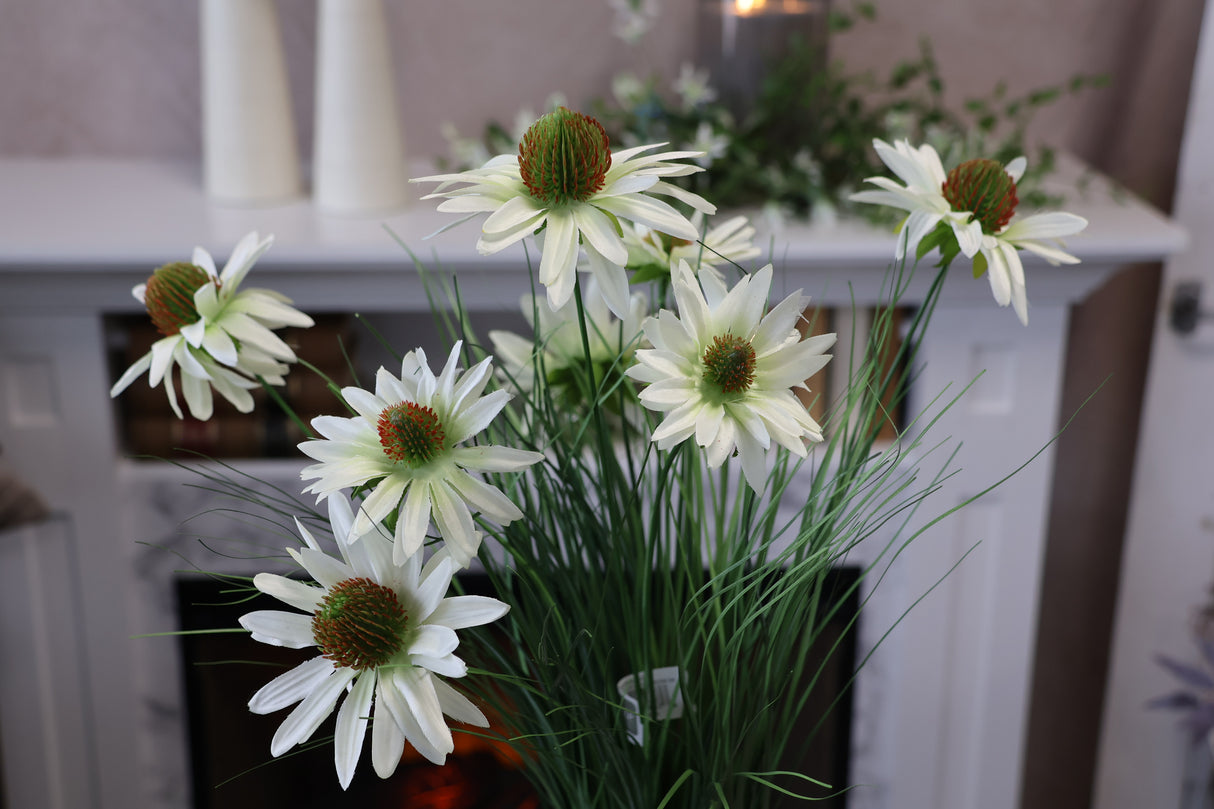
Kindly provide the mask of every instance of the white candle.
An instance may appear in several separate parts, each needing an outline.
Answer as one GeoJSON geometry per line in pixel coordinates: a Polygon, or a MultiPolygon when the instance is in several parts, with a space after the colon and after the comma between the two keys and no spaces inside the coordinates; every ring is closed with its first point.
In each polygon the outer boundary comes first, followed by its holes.
{"type": "Polygon", "coordinates": [[[354,214],[377,214],[403,206],[406,198],[406,174],[403,137],[394,78],[394,67],[383,0],[319,0],[313,186],[317,207],[330,212],[354,214]]]}
{"type": "Polygon", "coordinates": [[[236,204],[266,204],[284,201],[301,193],[299,160],[286,67],[279,30],[276,7],[273,0],[202,0],[200,7],[202,72],[203,172],[205,190],[214,198],[236,204]]]}
{"type": "Polygon", "coordinates": [[[785,57],[796,39],[820,49],[819,64],[825,64],[828,0],[702,0],[700,18],[700,65],[709,69],[712,82],[722,99],[739,119],[749,112],[773,64],[785,57]]]}

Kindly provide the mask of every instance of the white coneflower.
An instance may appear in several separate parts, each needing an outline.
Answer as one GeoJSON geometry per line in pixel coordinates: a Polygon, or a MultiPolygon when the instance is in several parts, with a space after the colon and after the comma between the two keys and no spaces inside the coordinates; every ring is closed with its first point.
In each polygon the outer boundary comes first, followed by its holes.
{"type": "Polygon", "coordinates": [[[218,273],[211,255],[201,247],[195,248],[191,262],[176,262],[159,267],[148,280],[131,290],[135,298],[145,305],[162,338],[153,344],[150,351],[134,363],[111,388],[111,396],[116,396],[146,371],[153,388],[163,381],[173,412],[182,418],[173,381],[173,366],[180,368],[182,391],[191,415],[203,421],[213,413],[212,388],[242,412],[250,412],[255,404],[249,390],[260,386],[259,377],[270,384],[282,385],[288,364],[296,359],[294,351],[271,330],[288,326],[311,327],[313,319],[291,307],[289,299],[271,290],[238,288],[253,265],[272,243],[272,237],[261,239],[251,232],[236,245],[222,273],[218,273]]]}
{"type": "Polygon", "coordinates": [[[830,361],[825,351],[836,341],[834,333],[803,339],[795,327],[809,299],[797,291],[767,312],[767,299],[772,278],[771,264],[744,278],[728,290],[716,274],[702,271],[697,279],[686,262],[681,262],[672,277],[679,314],[665,310],[647,321],[644,332],[654,348],[637,350],[638,364],[628,371],[630,377],[647,384],[639,396],[646,408],[667,413],[651,437],[660,449],[668,449],[691,437],[705,450],[709,467],[718,467],[737,450],[747,483],[761,493],[767,482],[765,454],[774,442],[805,458],[809,442],[822,441],[822,430],[794,394],[794,388],[806,388],[805,381],[830,361]]]}
{"type": "Polygon", "coordinates": [[[373,767],[381,779],[391,775],[399,762],[406,741],[428,760],[441,765],[453,748],[453,736],[443,716],[485,728],[489,723],[479,708],[441,679],[464,677],[468,668],[454,653],[459,641],[455,630],[486,624],[504,615],[510,607],[495,599],[477,596],[445,597],[457,566],[444,549],[423,565],[419,554],[399,566],[393,564],[390,542],[377,524],[365,535],[350,534],[355,520],[345,498],[330,498],[330,521],[341,559],[323,553],[314,537],[297,520],[296,525],[306,547],[288,551],[317,585],[265,572],[254,577],[255,587],[304,613],[264,610],[248,613],[239,620],[256,641],[289,648],[317,647],[320,653],[270,681],[253,695],[248,707],[256,714],[267,714],[296,705],[279,727],[271,742],[271,754],[278,757],[309,738],[343,698],[334,733],[335,766],[343,790],[349,785],[361,753],[367,724],[371,721],[373,767]]]}
{"type": "MultiPolygon", "coordinates": [[[[927,144],[915,150],[903,141],[892,147],[877,140],[878,153],[891,169],[908,183],[904,188],[885,178],[871,178],[867,181],[886,189],[881,191],[863,191],[851,196],[852,200],[891,205],[911,212],[903,227],[907,232],[906,249],[912,251],[920,240],[943,222],[949,225],[964,256],[973,259],[975,278],[986,273],[995,301],[1001,306],[1012,306],[1023,325],[1028,325],[1028,306],[1024,271],[1018,251],[1022,249],[1038,254],[1053,265],[1078,263],[1078,259],[1062,249],[1060,239],[1080,232],[1088,225],[1084,218],[1065,212],[1048,212],[1017,218],[1017,184],[1028,165],[1024,157],[1016,158],[1005,166],[991,159],[965,160],[945,174],[934,149],[927,144]]],[[[898,258],[904,245],[900,239],[898,258]]]]}
{"type": "Polygon", "coordinates": [[[647,155],[662,144],[641,146],[613,152],[601,123],[588,116],[561,108],[538,119],[521,140],[518,155],[499,155],[477,170],[419,178],[414,182],[438,182],[437,190],[423,198],[445,198],[438,210],[467,214],[488,213],[477,248],[484,254],[492,254],[542,229],[544,234],[538,279],[546,288],[551,307],[560,309],[572,296],[580,247],[584,249],[616,316],[626,317],[627,297],[611,293],[627,286],[623,268],[628,251],[617,229],[619,221],[637,222],[679,238],[694,240],[699,235],[690,221],[659,196],[672,197],[708,214],[716,210],[709,202],[662,179],[701,171],[700,166],[672,161],[700,156],[695,152],[666,152],[647,155]]]}
{"type": "Polygon", "coordinates": [[[979,251],[982,232],[980,225],[974,221],[969,210],[957,210],[944,195],[943,187],[947,177],[935,148],[925,144],[917,148],[900,139],[892,146],[878,138],[873,144],[880,158],[906,185],[901,185],[885,177],[870,177],[865,180],[882,190],[860,190],[849,197],[854,201],[891,206],[909,212],[900,229],[896,253],[897,260],[907,254],[914,255],[919,242],[943,221],[951,228],[964,255],[971,257],[979,251]]]}
{"type": "Polygon", "coordinates": [[[371,493],[361,502],[352,533],[362,535],[397,509],[394,558],[400,564],[420,550],[432,517],[453,558],[462,566],[468,565],[477,552],[481,535],[475,527],[470,507],[503,526],[523,515],[499,489],[469,473],[517,471],[542,459],[542,454],[507,447],[464,444],[485,429],[511,398],[508,392],[499,390],[480,396],[491,376],[490,358],[461,373],[457,371],[461,343],[456,343],[438,377],[431,372],[421,349],[404,356],[400,378],[379,368],[374,393],[353,386],[341,390],[345,402],[357,412],[353,417],[320,416],[311,424],[322,437],[299,444],[301,451],[318,462],[302,469],[301,478],[314,481],[305,491],[327,498],[344,489],[370,485],[371,493]]]}

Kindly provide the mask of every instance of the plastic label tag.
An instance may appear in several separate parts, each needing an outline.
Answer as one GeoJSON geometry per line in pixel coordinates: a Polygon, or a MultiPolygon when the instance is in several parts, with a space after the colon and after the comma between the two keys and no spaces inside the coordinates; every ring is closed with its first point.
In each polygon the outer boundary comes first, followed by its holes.
{"type": "MultiPolygon", "coordinates": [[[[679,684],[679,669],[676,665],[652,670],[651,676],[654,692],[653,698],[644,700],[646,709],[652,704],[656,717],[665,720],[680,718],[683,714],[684,706],[679,684]]],[[[631,674],[620,679],[617,684],[617,689],[624,703],[626,710],[625,720],[627,732],[632,740],[639,745],[644,743],[644,723],[641,716],[642,710],[641,701],[638,696],[638,689],[647,688],[650,682],[650,676],[631,674]]]]}

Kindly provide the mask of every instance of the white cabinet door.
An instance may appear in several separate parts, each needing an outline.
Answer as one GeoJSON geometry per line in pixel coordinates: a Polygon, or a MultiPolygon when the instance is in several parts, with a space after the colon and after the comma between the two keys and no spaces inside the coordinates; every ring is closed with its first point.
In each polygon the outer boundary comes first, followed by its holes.
{"type": "Polygon", "coordinates": [[[1200,283],[1202,309],[1214,311],[1214,18],[1214,2],[1208,0],[1195,69],[1178,179],[1175,217],[1190,232],[1190,247],[1170,261],[1165,272],[1149,373],[1122,569],[1094,803],[1097,809],[1179,808],[1187,739],[1174,714],[1146,709],[1146,701],[1176,688],[1177,683],[1153,661],[1157,653],[1197,661],[1200,657],[1189,636],[1194,611],[1209,598],[1214,576],[1214,319],[1201,319],[1192,332],[1183,335],[1170,325],[1170,309],[1181,283],[1200,283]]]}

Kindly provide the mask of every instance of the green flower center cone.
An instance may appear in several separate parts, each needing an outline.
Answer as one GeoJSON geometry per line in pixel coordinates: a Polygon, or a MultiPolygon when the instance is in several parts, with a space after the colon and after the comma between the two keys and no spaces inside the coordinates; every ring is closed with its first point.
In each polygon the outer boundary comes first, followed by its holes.
{"type": "Polygon", "coordinates": [[[704,380],[723,394],[735,394],[744,392],[750,388],[754,380],[756,357],[752,344],[748,341],[730,334],[714,337],[713,342],[706,350],[702,358],[704,380]]]}
{"type": "Polygon", "coordinates": [[[554,207],[587,200],[604,186],[606,174],[612,163],[608,137],[602,125],[594,118],[562,108],[541,117],[528,129],[519,145],[519,165],[523,181],[532,197],[548,206],[554,207]]]}
{"type": "Polygon", "coordinates": [[[200,316],[194,304],[194,295],[197,290],[214,280],[201,267],[185,262],[175,262],[159,267],[147,281],[145,292],[145,305],[153,323],[162,335],[167,336],[178,334],[181,328],[199,320],[200,316]]]}
{"type": "Polygon", "coordinates": [[[408,624],[407,614],[392,589],[365,578],[355,578],[343,581],[331,588],[316,611],[312,623],[313,637],[323,656],[337,665],[362,671],[373,669],[389,662],[401,649],[408,624]]]}
{"type": "Polygon", "coordinates": [[[987,159],[965,161],[950,171],[942,187],[942,194],[954,210],[972,212],[975,219],[981,223],[983,234],[996,234],[1011,220],[1018,202],[1016,183],[1000,163],[987,159]]]}
{"type": "Polygon", "coordinates": [[[446,449],[446,435],[441,421],[432,409],[412,402],[402,402],[382,410],[378,422],[378,433],[384,453],[394,461],[417,467],[429,462],[446,449]]]}

